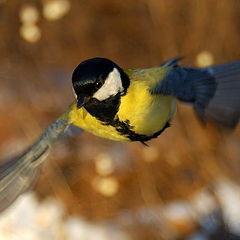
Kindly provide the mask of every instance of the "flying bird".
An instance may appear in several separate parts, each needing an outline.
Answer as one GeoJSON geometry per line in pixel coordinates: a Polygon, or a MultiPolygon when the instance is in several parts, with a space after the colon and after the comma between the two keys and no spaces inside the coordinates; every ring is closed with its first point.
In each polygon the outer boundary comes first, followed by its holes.
{"type": "Polygon", "coordinates": [[[182,67],[178,65],[181,58],[175,58],[168,61],[159,66],[147,68],[134,68],[124,69],[109,59],[103,58],[92,58],[80,63],[73,72],[72,79],[73,88],[76,99],[60,117],[48,127],[41,137],[23,153],[19,156],[4,162],[0,166],[0,212],[8,207],[17,197],[28,189],[39,174],[41,165],[48,150],[54,141],[71,126],[76,126],[95,135],[105,138],[118,141],[138,141],[144,144],[151,139],[157,137],[168,127],[176,112],[176,101],[179,100],[192,105],[198,117],[204,122],[210,119],[224,127],[233,129],[237,126],[240,116],[240,61],[237,61],[216,66],[202,68],[182,67]]]}

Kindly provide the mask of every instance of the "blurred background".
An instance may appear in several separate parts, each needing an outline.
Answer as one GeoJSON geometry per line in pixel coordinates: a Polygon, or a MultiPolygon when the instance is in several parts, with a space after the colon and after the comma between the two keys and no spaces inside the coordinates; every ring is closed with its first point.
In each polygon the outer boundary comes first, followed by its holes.
{"type": "MultiPolygon", "coordinates": [[[[0,239],[21,240],[49,239],[58,240],[143,240],[147,239],[180,240],[240,239],[240,146],[240,127],[233,133],[223,131],[209,123],[205,128],[199,123],[190,107],[179,104],[178,112],[171,126],[157,139],[149,142],[149,148],[139,143],[118,143],[98,138],[87,133],[62,140],[55,144],[49,157],[42,170],[42,174],[33,191],[24,195],[0,216],[0,239]]],[[[71,75],[74,68],[83,60],[98,56],[109,58],[123,67],[144,67],[155,66],[173,57],[185,56],[182,64],[193,66],[205,66],[240,59],[240,0],[140,0],[122,1],[100,0],[0,0],[0,155],[2,160],[21,152],[37,138],[45,128],[61,114],[74,99],[71,84],[71,75]]]]}

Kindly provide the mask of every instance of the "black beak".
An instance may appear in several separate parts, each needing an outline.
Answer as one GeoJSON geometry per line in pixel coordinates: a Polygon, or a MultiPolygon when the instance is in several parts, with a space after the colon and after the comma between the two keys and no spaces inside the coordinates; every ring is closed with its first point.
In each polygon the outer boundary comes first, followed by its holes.
{"type": "Polygon", "coordinates": [[[87,97],[83,97],[81,96],[77,98],[77,107],[78,109],[84,106],[84,104],[86,104],[89,100],[91,98],[87,97]]]}

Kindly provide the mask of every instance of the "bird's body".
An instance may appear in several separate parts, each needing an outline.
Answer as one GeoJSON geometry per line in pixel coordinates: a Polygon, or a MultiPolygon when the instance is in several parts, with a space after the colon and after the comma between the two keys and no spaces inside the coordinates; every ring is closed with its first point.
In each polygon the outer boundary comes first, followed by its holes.
{"type": "Polygon", "coordinates": [[[88,113],[84,107],[79,109],[78,110],[75,104],[70,112],[70,122],[79,127],[98,136],[118,141],[141,141],[143,142],[159,135],[161,131],[171,119],[175,112],[176,106],[176,102],[175,98],[171,96],[155,95],[150,93],[150,91],[159,81],[159,79],[163,79],[164,77],[170,69],[169,67],[154,67],[156,68],[140,69],[132,69],[124,70],[130,79],[130,83],[127,94],[121,97],[121,102],[116,113],[110,121],[106,122],[100,120],[88,113]]]}
{"type": "Polygon", "coordinates": [[[236,62],[220,66],[205,68],[191,68],[181,67],[177,65],[179,58],[173,59],[159,66],[142,69],[123,69],[113,62],[104,58],[94,58],[85,61],[79,64],[73,73],[73,87],[77,100],[75,107],[70,111],[69,120],[72,124],[101,137],[119,141],[137,141],[144,142],[156,137],[168,126],[170,121],[173,117],[176,110],[176,99],[192,104],[199,117],[205,122],[207,118],[211,118],[216,122],[226,127],[233,128],[238,123],[240,115],[240,95],[233,92],[232,86],[240,89],[240,82],[238,78],[239,73],[240,63],[236,62]],[[227,81],[228,78],[232,80],[227,81]]]}

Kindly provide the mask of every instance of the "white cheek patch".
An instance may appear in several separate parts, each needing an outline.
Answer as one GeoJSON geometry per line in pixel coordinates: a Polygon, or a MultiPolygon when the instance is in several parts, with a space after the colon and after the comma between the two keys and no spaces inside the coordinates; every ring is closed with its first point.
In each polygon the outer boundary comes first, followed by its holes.
{"type": "Polygon", "coordinates": [[[110,96],[114,96],[118,93],[123,91],[123,89],[121,77],[119,72],[115,67],[112,72],[110,72],[103,85],[93,96],[95,98],[99,100],[100,101],[104,100],[110,97],[110,96]]]}
{"type": "Polygon", "coordinates": [[[77,95],[73,87],[72,88],[73,92],[76,99],[77,99],[77,95]]]}

